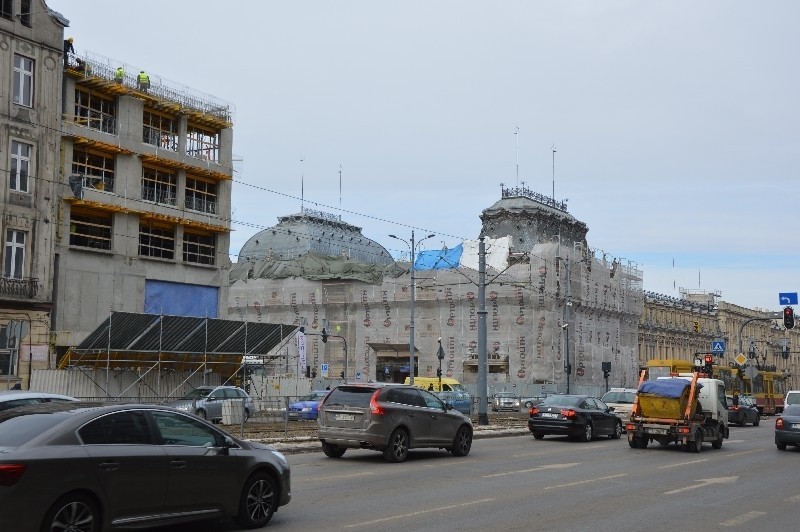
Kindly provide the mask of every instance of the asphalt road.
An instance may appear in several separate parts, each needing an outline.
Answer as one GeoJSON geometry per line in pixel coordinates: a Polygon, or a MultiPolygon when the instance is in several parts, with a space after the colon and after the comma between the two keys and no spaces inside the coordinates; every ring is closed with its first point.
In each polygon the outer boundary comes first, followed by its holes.
{"type": "MultiPolygon", "coordinates": [[[[773,442],[773,418],[768,418],[758,427],[731,428],[731,436],[718,451],[705,444],[701,453],[695,454],[653,444],[646,449],[630,449],[626,440],[597,439],[587,444],[552,435],[538,442],[528,435],[475,440],[470,455],[458,459],[443,451],[413,450],[404,464],[389,464],[376,452],[348,450],[342,459],[328,459],[320,452],[291,455],[293,498],[290,504],[277,512],[267,529],[293,531],[324,530],[439,531],[462,530],[516,530],[593,531],[646,530],[651,531],[752,529],[756,527],[790,530],[796,526],[800,487],[795,473],[800,465],[800,449],[778,451],[773,442]]],[[[203,532],[239,530],[231,523],[214,523],[191,528],[203,532]]],[[[176,532],[185,528],[173,527],[160,532],[176,532]]]]}

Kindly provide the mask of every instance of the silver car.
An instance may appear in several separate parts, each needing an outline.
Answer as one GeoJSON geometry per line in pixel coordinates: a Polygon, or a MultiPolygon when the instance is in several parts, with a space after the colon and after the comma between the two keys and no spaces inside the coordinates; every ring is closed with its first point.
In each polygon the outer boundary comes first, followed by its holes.
{"type": "Polygon", "coordinates": [[[165,406],[169,406],[182,411],[193,413],[201,418],[216,421],[221,420],[223,403],[227,400],[235,400],[240,403],[244,400],[244,420],[246,421],[255,410],[255,406],[251,397],[241,388],[233,386],[199,386],[180,399],[166,403],[165,406]]]}
{"type": "Polygon", "coordinates": [[[44,392],[13,390],[6,391],[0,391],[0,410],[4,410],[21,406],[32,404],[36,404],[48,402],[73,402],[78,400],[69,396],[59,394],[44,392]]]}
{"type": "Polygon", "coordinates": [[[393,462],[405,461],[409,449],[428,447],[445,449],[455,456],[465,456],[470,452],[473,434],[472,422],[467,416],[453,409],[433,394],[410,385],[382,383],[366,384],[349,384],[338,386],[331,391],[320,406],[318,420],[318,436],[322,444],[322,450],[330,458],[340,458],[350,448],[370,449],[382,452],[386,460],[393,462]]]}

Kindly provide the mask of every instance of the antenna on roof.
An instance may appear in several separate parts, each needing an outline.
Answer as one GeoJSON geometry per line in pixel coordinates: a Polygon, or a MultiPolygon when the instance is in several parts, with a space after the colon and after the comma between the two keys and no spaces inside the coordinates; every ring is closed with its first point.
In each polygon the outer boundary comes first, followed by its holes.
{"type": "Polygon", "coordinates": [[[514,134],[515,135],[516,149],[516,187],[519,188],[519,145],[518,138],[519,128],[520,127],[516,126],[514,134]]]}
{"type": "Polygon", "coordinates": [[[341,212],[342,202],[342,166],[340,163],[339,168],[339,198],[340,210],[341,212]]]}
{"type": "Polygon", "coordinates": [[[301,214],[303,210],[304,192],[304,159],[302,158],[300,159],[301,173],[301,214]]]}
{"type": "Polygon", "coordinates": [[[555,150],[555,146],[554,142],[551,148],[552,152],[552,199],[555,204],[556,199],[555,194],[555,179],[554,174],[555,158],[556,148],[555,150]]]}

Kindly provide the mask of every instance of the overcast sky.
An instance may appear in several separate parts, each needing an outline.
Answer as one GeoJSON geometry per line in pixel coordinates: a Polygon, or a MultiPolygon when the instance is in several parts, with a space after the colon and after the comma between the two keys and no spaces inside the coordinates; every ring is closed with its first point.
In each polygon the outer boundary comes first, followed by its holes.
{"type": "Polygon", "coordinates": [[[249,236],[277,223],[277,217],[300,211],[302,193],[305,206],[337,214],[400,257],[409,250],[387,235],[436,234],[422,248],[450,247],[480,234],[480,212],[500,199],[500,184],[521,185],[568,202],[569,213],[589,225],[588,245],[635,264],[644,272],[644,289],[676,297],[680,288],[720,291],[723,300],[747,307],[779,310],[778,292],[800,292],[800,238],[798,234],[800,171],[800,1],[470,1],[286,1],[137,0],[49,0],[47,4],[71,21],[65,35],[74,37],[76,52],[99,54],[228,101],[234,106],[234,153],[238,159],[233,188],[232,261],[249,236]]]}

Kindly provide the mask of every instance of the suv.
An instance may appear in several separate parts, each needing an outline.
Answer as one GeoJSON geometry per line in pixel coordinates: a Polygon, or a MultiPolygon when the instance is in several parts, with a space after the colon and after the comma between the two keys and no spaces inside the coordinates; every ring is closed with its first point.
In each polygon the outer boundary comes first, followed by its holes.
{"type": "Polygon", "coordinates": [[[244,400],[244,421],[256,410],[252,398],[241,388],[233,386],[201,386],[194,389],[182,398],[165,404],[165,406],[170,406],[183,411],[192,413],[204,419],[218,421],[222,419],[222,406],[225,400],[235,400],[240,403],[244,400]]]}
{"type": "Polygon", "coordinates": [[[791,390],[787,391],[784,399],[784,407],[794,404],[800,404],[800,390],[791,390]]]}
{"type": "Polygon", "coordinates": [[[624,427],[626,423],[630,421],[631,413],[636,396],[637,390],[632,388],[612,388],[602,396],[601,400],[608,406],[614,408],[614,411],[622,421],[624,427]]]}
{"type": "Polygon", "coordinates": [[[348,448],[370,449],[382,452],[386,461],[401,462],[405,460],[410,448],[444,448],[455,456],[465,456],[470,452],[473,434],[472,420],[445,403],[433,394],[414,386],[388,383],[372,383],[368,384],[344,384],[332,389],[319,407],[318,436],[324,453],[330,458],[340,458],[348,448]]]}

